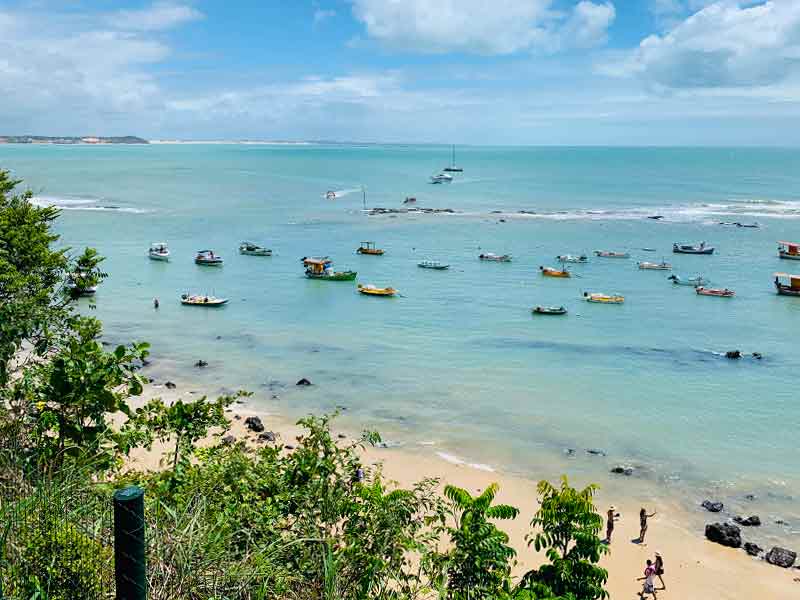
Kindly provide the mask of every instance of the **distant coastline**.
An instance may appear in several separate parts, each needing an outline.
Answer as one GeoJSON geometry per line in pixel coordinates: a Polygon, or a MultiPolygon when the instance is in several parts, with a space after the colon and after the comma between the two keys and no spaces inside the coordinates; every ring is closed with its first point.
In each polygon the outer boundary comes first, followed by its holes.
{"type": "Polygon", "coordinates": [[[0,144],[50,144],[73,145],[83,144],[88,145],[111,144],[148,144],[149,141],[139,137],[133,136],[114,136],[110,137],[94,136],[45,136],[23,135],[19,136],[13,135],[0,135],[0,144]]]}
{"type": "Polygon", "coordinates": [[[169,144],[182,145],[228,145],[232,144],[245,145],[295,145],[302,146],[315,144],[317,142],[301,141],[267,140],[201,140],[155,139],[147,142],[151,144],[171,145],[169,144]]]}

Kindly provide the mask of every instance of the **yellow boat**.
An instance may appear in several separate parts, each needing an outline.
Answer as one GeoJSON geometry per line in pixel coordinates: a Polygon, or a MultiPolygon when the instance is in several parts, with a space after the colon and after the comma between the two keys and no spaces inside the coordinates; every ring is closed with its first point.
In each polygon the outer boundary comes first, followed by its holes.
{"type": "Polygon", "coordinates": [[[360,254],[371,255],[384,255],[384,249],[376,248],[374,242],[365,241],[361,243],[360,247],[355,251],[360,254]]]}
{"type": "Polygon", "coordinates": [[[624,303],[624,297],[620,295],[608,295],[600,293],[592,293],[584,292],[584,296],[587,302],[597,303],[612,304],[620,304],[624,303]]]}
{"type": "Polygon", "coordinates": [[[539,266],[539,268],[543,276],[552,277],[563,278],[567,278],[571,277],[570,272],[566,269],[561,270],[548,267],[539,266]]]}
{"type": "Polygon", "coordinates": [[[362,294],[376,296],[381,296],[388,297],[396,295],[398,293],[397,290],[391,287],[379,288],[373,285],[366,285],[366,286],[359,284],[358,287],[358,291],[362,294]]]}

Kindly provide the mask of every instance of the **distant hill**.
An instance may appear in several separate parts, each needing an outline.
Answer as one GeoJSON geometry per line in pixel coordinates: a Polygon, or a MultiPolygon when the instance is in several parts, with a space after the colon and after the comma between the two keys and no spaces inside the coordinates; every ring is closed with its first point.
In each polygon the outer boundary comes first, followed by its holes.
{"type": "Polygon", "coordinates": [[[36,136],[32,135],[10,136],[0,135],[0,144],[5,143],[28,144],[149,144],[147,140],[134,136],[105,137],[89,136],[76,137],[70,136],[36,136]]]}

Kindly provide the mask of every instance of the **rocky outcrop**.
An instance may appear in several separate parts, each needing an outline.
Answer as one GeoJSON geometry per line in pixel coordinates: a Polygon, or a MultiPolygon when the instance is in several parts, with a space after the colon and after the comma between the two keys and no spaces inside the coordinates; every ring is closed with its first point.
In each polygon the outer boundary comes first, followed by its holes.
{"type": "Polygon", "coordinates": [[[705,535],[708,540],[728,547],[736,548],[740,548],[742,544],[740,528],[729,523],[716,523],[706,525],[705,530],[705,535]]]}
{"type": "Polygon", "coordinates": [[[258,433],[263,432],[265,428],[260,418],[256,416],[250,416],[245,419],[245,425],[250,431],[258,433]]]}
{"type": "Polygon", "coordinates": [[[764,551],[761,547],[754,543],[746,542],[743,546],[748,555],[753,556],[758,556],[764,551]]]}
{"type": "Polygon", "coordinates": [[[715,502],[708,500],[704,500],[701,505],[704,508],[710,512],[718,513],[722,511],[724,506],[722,502],[715,502]]]}
{"type": "Polygon", "coordinates": [[[275,442],[277,438],[276,434],[272,431],[268,431],[260,434],[258,437],[258,441],[263,442],[275,442]]]}
{"type": "Polygon", "coordinates": [[[627,476],[631,476],[635,470],[631,467],[617,466],[611,469],[611,473],[623,475],[627,476]]]}
{"type": "Polygon", "coordinates": [[[793,566],[797,557],[797,553],[793,551],[778,547],[773,547],[765,556],[766,561],[771,564],[785,568],[789,568],[793,566]]]}
{"type": "Polygon", "coordinates": [[[302,378],[295,384],[298,386],[308,386],[312,385],[311,381],[310,380],[306,378],[302,378]]]}
{"type": "Polygon", "coordinates": [[[761,526],[761,520],[757,515],[753,515],[748,517],[744,518],[740,516],[736,516],[733,520],[738,524],[746,527],[755,526],[761,526]]]}
{"type": "Polygon", "coordinates": [[[200,359],[193,365],[198,368],[203,368],[208,366],[208,362],[204,360],[200,359]]]}
{"type": "Polygon", "coordinates": [[[231,445],[235,442],[236,438],[232,435],[228,435],[223,437],[221,441],[225,445],[231,445]]]}

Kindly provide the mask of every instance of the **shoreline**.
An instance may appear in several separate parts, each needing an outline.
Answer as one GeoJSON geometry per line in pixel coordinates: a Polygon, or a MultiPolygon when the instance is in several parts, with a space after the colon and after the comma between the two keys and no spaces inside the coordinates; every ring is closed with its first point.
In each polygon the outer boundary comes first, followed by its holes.
{"type": "MultiPolygon", "coordinates": [[[[692,525],[693,515],[673,497],[654,497],[643,505],[653,512],[645,544],[632,543],[639,533],[638,512],[643,500],[634,494],[624,495],[600,488],[594,502],[601,514],[612,503],[622,516],[615,529],[610,552],[600,563],[610,572],[607,588],[613,598],[635,598],[642,586],[638,581],[645,562],[656,550],[664,557],[666,590],[660,593],[662,598],[790,598],[800,592],[800,568],[782,569],[749,556],[741,549],[735,550],[710,542],[692,525]]],[[[440,491],[446,483],[457,485],[473,493],[494,482],[500,485],[497,501],[517,506],[521,511],[516,520],[498,523],[508,534],[518,554],[513,573],[515,577],[538,565],[544,558],[528,548],[525,538],[536,507],[536,477],[525,477],[483,464],[462,460],[445,448],[432,444],[413,448],[388,444],[384,447],[367,447],[363,453],[365,465],[381,466],[384,477],[390,486],[408,487],[423,478],[434,477],[440,480],[440,491]]],[[[280,444],[292,444],[302,430],[288,415],[266,410],[250,401],[233,405],[227,412],[232,424],[227,434],[254,446],[260,445],[256,433],[249,432],[243,423],[247,416],[259,416],[267,431],[274,431],[280,444]]],[[[167,403],[181,397],[188,399],[216,396],[180,383],[175,390],[152,384],[131,404],[135,406],[159,396],[167,403]]],[[[137,449],[126,464],[139,469],[158,470],[162,448],[155,445],[150,452],[137,449]]],[[[332,433],[350,441],[358,437],[353,431],[334,422],[332,433]]],[[[709,513],[705,521],[709,523],[726,520],[709,513]]],[[[581,487],[589,483],[570,478],[572,486],[581,487]]],[[[212,435],[200,444],[211,444],[217,437],[212,435]]],[[[747,528],[743,528],[743,538],[747,537],[747,528]]]]}

